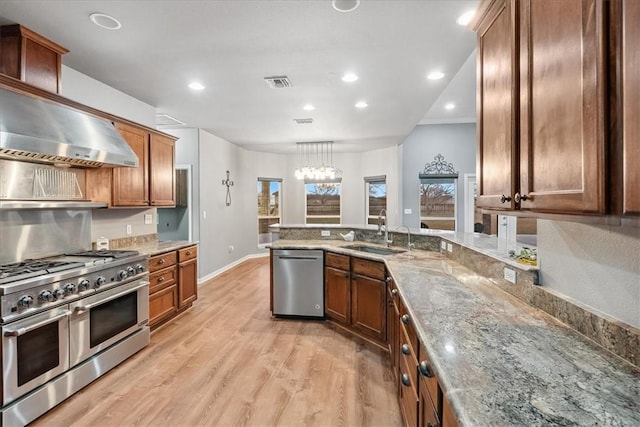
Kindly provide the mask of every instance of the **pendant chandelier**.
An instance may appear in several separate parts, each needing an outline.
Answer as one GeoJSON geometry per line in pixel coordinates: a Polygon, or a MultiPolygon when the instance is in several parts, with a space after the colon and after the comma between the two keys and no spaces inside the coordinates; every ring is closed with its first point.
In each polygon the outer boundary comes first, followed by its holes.
{"type": "Polygon", "coordinates": [[[301,142],[297,143],[297,149],[299,161],[299,166],[295,171],[295,175],[297,179],[313,180],[317,181],[330,180],[334,180],[340,178],[343,173],[332,165],[333,158],[332,141],[325,141],[323,142],[301,142]]]}

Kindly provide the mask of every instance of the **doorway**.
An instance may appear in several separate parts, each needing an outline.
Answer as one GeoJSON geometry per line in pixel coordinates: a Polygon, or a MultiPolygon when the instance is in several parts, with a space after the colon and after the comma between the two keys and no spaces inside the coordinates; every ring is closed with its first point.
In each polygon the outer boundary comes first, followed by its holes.
{"type": "Polygon", "coordinates": [[[191,221],[192,199],[192,165],[176,165],[175,173],[176,191],[176,206],[173,208],[158,208],[158,235],[160,240],[180,240],[193,241],[192,236],[193,234],[191,221]]]}

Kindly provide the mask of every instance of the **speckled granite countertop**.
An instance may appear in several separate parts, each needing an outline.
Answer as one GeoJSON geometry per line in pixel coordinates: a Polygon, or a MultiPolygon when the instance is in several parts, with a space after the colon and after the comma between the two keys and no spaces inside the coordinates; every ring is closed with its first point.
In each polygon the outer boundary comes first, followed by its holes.
{"type": "Polygon", "coordinates": [[[127,249],[136,250],[141,253],[151,256],[170,251],[179,249],[197,244],[197,242],[185,241],[179,240],[174,241],[162,241],[146,242],[142,244],[134,244],[120,248],[123,249],[127,249]]]}
{"type": "Polygon", "coordinates": [[[640,370],[627,362],[608,352],[544,312],[529,306],[465,267],[434,252],[414,251],[397,255],[380,256],[342,248],[354,243],[335,241],[275,241],[272,248],[324,249],[356,256],[384,261],[396,282],[402,298],[416,324],[416,329],[430,356],[433,368],[461,426],[570,426],[640,426],[640,370]]]}

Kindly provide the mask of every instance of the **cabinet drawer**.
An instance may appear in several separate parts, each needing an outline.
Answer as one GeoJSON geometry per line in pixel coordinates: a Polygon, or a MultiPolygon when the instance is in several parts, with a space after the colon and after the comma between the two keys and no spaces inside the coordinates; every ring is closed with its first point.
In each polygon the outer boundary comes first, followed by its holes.
{"type": "Polygon", "coordinates": [[[192,246],[179,250],[178,259],[180,263],[193,259],[197,258],[197,248],[196,246],[192,246]]]}
{"type": "Polygon", "coordinates": [[[425,348],[422,344],[420,345],[419,356],[418,370],[421,380],[426,387],[426,391],[434,407],[438,408],[438,382],[425,348]]]}
{"type": "Polygon", "coordinates": [[[331,267],[342,270],[349,271],[350,269],[350,257],[348,256],[326,252],[325,259],[325,266],[331,267]]]}
{"type": "Polygon", "coordinates": [[[402,360],[399,366],[399,374],[400,382],[399,389],[401,409],[404,417],[406,426],[417,426],[419,401],[416,386],[416,384],[412,382],[411,377],[409,374],[409,367],[402,360]]]}
{"type": "Polygon", "coordinates": [[[175,265],[153,273],[149,275],[149,293],[151,294],[176,283],[176,270],[175,265]]]}
{"type": "Polygon", "coordinates": [[[419,341],[418,340],[416,331],[411,316],[407,311],[405,305],[399,299],[400,322],[403,326],[405,330],[410,344],[415,354],[417,354],[419,341]]]}
{"type": "Polygon", "coordinates": [[[352,269],[353,273],[373,278],[380,280],[385,280],[386,276],[385,272],[386,273],[384,264],[379,262],[367,260],[353,257],[352,260],[352,269]]]}
{"type": "Polygon", "coordinates": [[[152,272],[175,265],[176,264],[177,256],[176,251],[169,252],[154,256],[149,259],[149,272],[152,272]]]}
{"type": "Polygon", "coordinates": [[[399,343],[400,345],[398,349],[400,362],[400,366],[407,366],[408,370],[406,373],[410,376],[412,385],[413,383],[417,390],[418,375],[417,370],[418,362],[417,355],[414,348],[409,344],[409,340],[404,326],[400,321],[399,334],[399,343]]]}

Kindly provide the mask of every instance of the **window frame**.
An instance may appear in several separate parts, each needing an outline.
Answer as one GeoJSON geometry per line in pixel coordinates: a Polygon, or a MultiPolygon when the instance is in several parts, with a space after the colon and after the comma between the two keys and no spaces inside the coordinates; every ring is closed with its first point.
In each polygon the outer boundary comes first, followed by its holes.
{"type": "Polygon", "coordinates": [[[377,176],[364,177],[365,191],[364,195],[365,197],[365,211],[364,224],[369,226],[369,220],[374,219],[373,224],[377,224],[378,218],[378,214],[371,215],[369,211],[370,209],[370,201],[369,192],[371,184],[384,184],[385,188],[385,205],[383,209],[387,210],[388,202],[388,186],[386,180],[386,175],[381,175],[377,176]]]}
{"type": "Polygon", "coordinates": [[[305,225],[321,225],[325,224],[327,225],[342,224],[342,218],[343,208],[342,179],[340,178],[330,180],[315,180],[305,179],[303,187],[304,197],[303,196],[304,204],[304,211],[305,225]],[[339,208],[340,212],[339,215],[308,215],[307,184],[337,184],[339,187],[339,208]],[[328,223],[308,222],[310,217],[319,219],[326,218],[337,218],[338,222],[336,223],[328,223]]]}
{"type": "Polygon", "coordinates": [[[444,177],[432,177],[428,178],[420,178],[418,190],[419,196],[419,202],[418,206],[419,212],[419,221],[421,225],[425,221],[453,221],[453,230],[446,229],[432,228],[436,230],[453,231],[457,231],[459,225],[457,220],[458,208],[458,178],[444,177]],[[427,185],[430,184],[450,184],[453,189],[453,194],[451,195],[453,202],[453,216],[440,217],[426,216],[422,216],[422,193],[423,185],[427,185]]]}
{"type": "MultiPolygon", "coordinates": [[[[257,202],[258,203],[257,218],[257,224],[258,228],[257,232],[258,244],[258,248],[262,249],[277,240],[277,237],[274,241],[274,236],[272,232],[264,233],[260,233],[260,220],[267,220],[277,218],[279,223],[282,223],[283,217],[283,178],[277,178],[257,177],[257,185],[259,186],[261,182],[278,183],[279,188],[278,191],[278,216],[269,215],[265,216],[260,214],[259,196],[257,202]],[[268,242],[261,242],[261,235],[270,235],[268,242]]],[[[271,189],[269,194],[271,195],[271,189]]]]}

